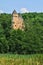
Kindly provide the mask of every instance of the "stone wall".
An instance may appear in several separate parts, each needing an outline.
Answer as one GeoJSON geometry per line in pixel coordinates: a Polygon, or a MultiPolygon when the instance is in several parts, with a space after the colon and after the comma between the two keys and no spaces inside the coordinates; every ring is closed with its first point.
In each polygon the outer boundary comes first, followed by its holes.
{"type": "Polygon", "coordinates": [[[13,14],[12,23],[13,30],[14,29],[19,29],[24,30],[24,26],[25,28],[24,23],[22,17],[19,16],[19,14],[13,14]]]}

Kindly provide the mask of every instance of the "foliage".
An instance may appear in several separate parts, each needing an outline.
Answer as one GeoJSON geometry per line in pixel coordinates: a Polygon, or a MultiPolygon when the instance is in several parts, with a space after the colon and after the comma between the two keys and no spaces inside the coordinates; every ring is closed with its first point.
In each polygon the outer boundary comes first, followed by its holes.
{"type": "Polygon", "coordinates": [[[24,20],[25,26],[25,30],[24,31],[20,30],[13,30],[11,26],[12,22],[11,23],[12,19],[12,15],[11,14],[7,14],[3,13],[4,14],[0,14],[0,53],[9,53],[22,54],[26,54],[39,53],[43,53],[43,13],[29,13],[21,14],[24,20]]]}

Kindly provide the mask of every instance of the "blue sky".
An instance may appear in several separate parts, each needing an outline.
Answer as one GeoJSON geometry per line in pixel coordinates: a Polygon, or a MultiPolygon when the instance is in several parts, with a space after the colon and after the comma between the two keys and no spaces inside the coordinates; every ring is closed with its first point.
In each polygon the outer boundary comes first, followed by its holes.
{"type": "Polygon", "coordinates": [[[36,12],[43,12],[43,0],[0,0],[0,12],[3,12],[12,13],[12,12],[14,9],[18,12],[25,12],[23,11],[27,12],[25,11],[29,12],[27,11],[31,12],[29,11],[36,12]]]}

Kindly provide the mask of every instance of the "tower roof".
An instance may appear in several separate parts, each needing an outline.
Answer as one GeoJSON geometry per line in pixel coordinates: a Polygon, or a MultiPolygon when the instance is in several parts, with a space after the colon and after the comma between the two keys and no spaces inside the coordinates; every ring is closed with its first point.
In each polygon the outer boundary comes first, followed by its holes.
{"type": "Polygon", "coordinates": [[[14,10],[12,14],[17,14],[16,10],[14,10]]]}

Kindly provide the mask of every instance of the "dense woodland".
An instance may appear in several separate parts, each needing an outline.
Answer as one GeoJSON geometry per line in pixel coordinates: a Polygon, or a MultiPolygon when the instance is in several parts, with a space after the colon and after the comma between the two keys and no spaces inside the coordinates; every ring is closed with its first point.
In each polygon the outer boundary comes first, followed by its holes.
{"type": "Polygon", "coordinates": [[[43,13],[27,13],[21,14],[24,20],[25,26],[25,27],[24,31],[20,30],[13,30],[11,25],[12,23],[12,15],[10,14],[2,13],[4,14],[0,14],[0,53],[9,53],[22,54],[30,54],[39,53],[43,53],[43,13]]]}

